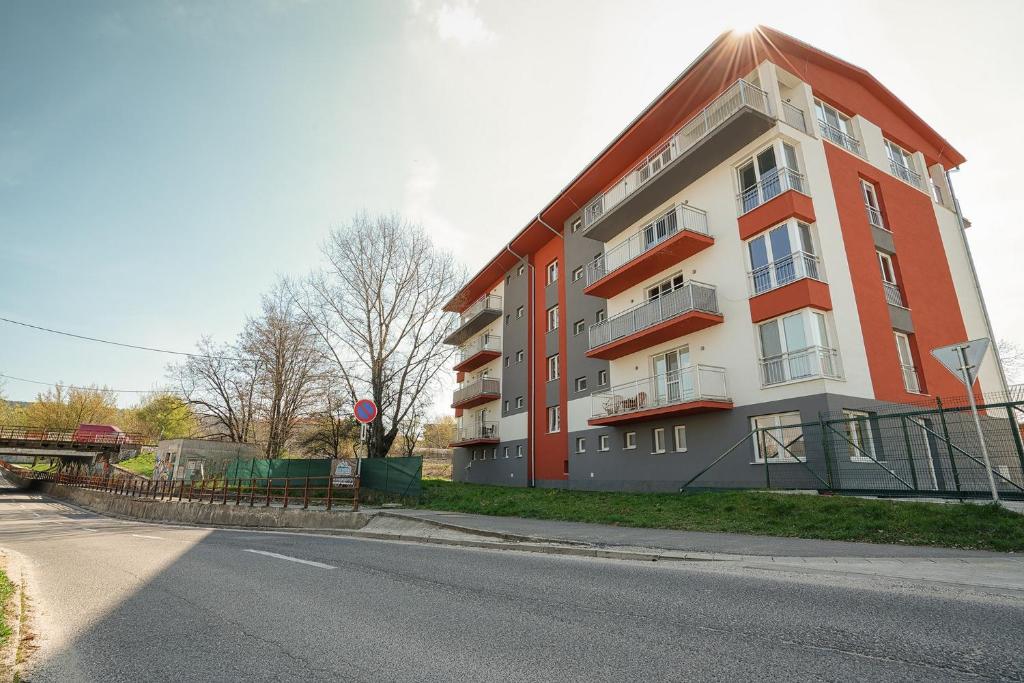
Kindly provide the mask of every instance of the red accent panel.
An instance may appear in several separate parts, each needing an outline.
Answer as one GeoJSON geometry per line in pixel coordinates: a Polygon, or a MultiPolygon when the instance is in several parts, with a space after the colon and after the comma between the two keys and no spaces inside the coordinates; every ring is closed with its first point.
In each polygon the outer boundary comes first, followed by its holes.
{"type": "Polygon", "coordinates": [[[825,144],[825,151],[833,186],[874,393],[877,399],[893,401],[919,400],[921,396],[905,392],[871,228],[868,223],[859,181],[863,177],[875,183],[883,197],[900,267],[901,283],[915,329],[911,337],[923,386],[931,395],[959,395],[963,386],[930,355],[931,349],[965,340],[967,336],[931,198],[927,195],[877,169],[844,150],[825,144]]]}
{"type": "Polygon", "coordinates": [[[458,404],[454,403],[450,406],[453,408],[458,408],[462,409],[471,408],[496,400],[500,398],[500,394],[492,393],[483,393],[464,400],[458,404]]]}
{"type": "Polygon", "coordinates": [[[584,289],[585,294],[607,299],[617,294],[713,245],[714,238],[698,233],[684,230],[680,232],[597,281],[584,289]]]}
{"type": "Polygon", "coordinates": [[[639,350],[653,346],[669,340],[677,338],[723,322],[723,315],[698,311],[692,311],[663,322],[587,352],[588,357],[605,359],[609,360],[619,358],[639,350]]]}
{"type": "Polygon", "coordinates": [[[732,402],[705,401],[694,401],[675,405],[652,409],[627,414],[591,419],[587,423],[594,426],[625,424],[663,417],[676,416],[713,411],[730,410],[734,407],[732,402]]]}
{"type": "Polygon", "coordinates": [[[501,356],[501,352],[492,350],[482,350],[456,365],[453,369],[460,372],[466,372],[474,370],[482,366],[492,360],[501,356]]]}
{"type": "Polygon", "coordinates": [[[760,294],[750,299],[751,318],[753,323],[757,323],[806,307],[811,307],[823,310],[832,310],[832,304],[828,285],[820,281],[806,278],[789,284],[783,287],[760,294]]]}
{"type": "Polygon", "coordinates": [[[813,207],[813,203],[810,197],[794,190],[788,190],[753,210],[739,217],[739,231],[741,240],[746,240],[765,230],[773,227],[794,216],[806,222],[810,223],[816,220],[813,207]]]}
{"type": "Polygon", "coordinates": [[[566,379],[565,292],[564,285],[566,277],[563,239],[547,233],[552,238],[531,257],[534,264],[534,301],[530,314],[534,316],[534,337],[530,352],[534,355],[535,373],[531,390],[533,396],[534,428],[531,443],[535,463],[534,480],[568,480],[563,464],[568,457],[568,419],[566,403],[566,379]],[[559,402],[561,417],[561,432],[548,434],[547,430],[546,375],[546,300],[545,293],[546,266],[553,260],[558,260],[559,278],[557,282],[559,307],[559,325],[558,329],[561,376],[558,381],[560,386],[559,402]]]}

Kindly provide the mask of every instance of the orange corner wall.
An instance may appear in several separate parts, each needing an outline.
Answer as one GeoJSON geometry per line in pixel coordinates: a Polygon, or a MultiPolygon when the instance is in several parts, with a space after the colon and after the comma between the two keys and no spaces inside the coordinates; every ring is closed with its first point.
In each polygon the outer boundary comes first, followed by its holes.
{"type": "Polygon", "coordinates": [[[749,302],[752,322],[757,323],[797,310],[808,307],[824,310],[832,310],[832,304],[828,285],[821,281],[810,279],[802,279],[780,288],[766,292],[751,298],[749,302]]]}
{"type": "Polygon", "coordinates": [[[765,230],[774,227],[791,217],[795,217],[812,224],[815,220],[813,203],[810,197],[794,190],[788,190],[758,207],[742,215],[738,218],[740,238],[746,240],[765,230]]]}
{"type": "Polygon", "coordinates": [[[534,462],[534,481],[559,481],[569,479],[564,469],[568,456],[568,418],[566,400],[567,391],[565,319],[566,302],[564,284],[567,275],[565,271],[564,240],[560,237],[552,236],[550,240],[538,249],[532,256],[534,283],[534,300],[530,314],[534,316],[534,335],[531,341],[530,353],[535,366],[533,380],[530,389],[533,399],[530,409],[534,412],[531,440],[534,462]],[[561,416],[561,432],[547,433],[547,408],[546,401],[547,373],[545,349],[546,327],[546,307],[545,291],[546,267],[553,259],[558,261],[559,279],[556,285],[558,289],[559,321],[558,334],[561,376],[558,381],[560,386],[559,401],[561,416]]]}

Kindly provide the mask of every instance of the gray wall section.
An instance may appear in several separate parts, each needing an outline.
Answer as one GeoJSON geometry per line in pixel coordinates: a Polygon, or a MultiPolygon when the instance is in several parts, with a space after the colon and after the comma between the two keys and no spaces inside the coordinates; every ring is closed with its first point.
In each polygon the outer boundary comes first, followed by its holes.
{"type": "Polygon", "coordinates": [[[585,355],[588,348],[588,328],[596,323],[597,312],[606,308],[606,300],[586,295],[582,292],[586,285],[586,276],[573,283],[571,275],[576,268],[584,266],[605,250],[602,242],[584,237],[582,228],[574,233],[571,226],[582,214],[576,214],[566,221],[564,228],[566,269],[568,276],[565,281],[566,295],[566,310],[562,318],[566,327],[567,357],[563,366],[563,372],[567,373],[568,401],[587,396],[598,387],[597,376],[600,370],[608,370],[609,364],[607,360],[589,358],[585,355]],[[587,377],[587,390],[580,392],[575,391],[576,379],[582,376],[587,377]],[[585,321],[584,331],[577,335],[573,333],[574,323],[579,320],[585,321]]]}
{"type": "Polygon", "coordinates": [[[896,330],[911,334],[915,333],[910,310],[901,307],[888,304],[889,313],[892,327],[896,330]]]}
{"type": "Polygon", "coordinates": [[[526,486],[528,482],[528,462],[526,445],[528,441],[524,440],[504,441],[495,446],[482,446],[455,449],[453,459],[453,480],[461,482],[508,486],[526,486]],[[524,457],[516,457],[516,448],[519,444],[523,446],[524,457]],[[486,458],[480,460],[479,455],[486,451],[486,458]],[[507,446],[509,457],[504,457],[504,450],[507,446]],[[477,459],[473,459],[474,450],[478,453],[477,459]]]}
{"type": "Polygon", "coordinates": [[[527,342],[529,329],[528,320],[531,312],[528,302],[528,290],[529,268],[527,267],[522,275],[517,275],[518,265],[508,271],[504,292],[504,315],[511,315],[510,323],[506,324],[502,318],[502,415],[509,415],[526,412],[528,407],[527,384],[529,363],[527,342]],[[526,314],[520,319],[516,319],[516,309],[520,306],[526,306],[526,314]],[[523,350],[524,360],[520,363],[516,363],[516,352],[523,350]],[[523,408],[516,408],[516,399],[519,395],[524,398],[523,408]],[[510,365],[505,367],[505,356],[510,358],[510,365]],[[509,411],[504,410],[505,400],[509,405],[509,411]]]}
{"type": "Polygon", "coordinates": [[[891,254],[895,253],[895,249],[893,237],[889,231],[873,226],[871,227],[875,246],[881,250],[891,254]]]}

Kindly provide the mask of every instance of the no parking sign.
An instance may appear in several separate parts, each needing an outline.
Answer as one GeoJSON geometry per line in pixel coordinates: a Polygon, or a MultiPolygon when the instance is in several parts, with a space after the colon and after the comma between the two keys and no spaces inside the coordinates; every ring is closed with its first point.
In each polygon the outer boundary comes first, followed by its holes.
{"type": "Polygon", "coordinates": [[[362,399],[355,403],[354,410],[355,419],[362,424],[368,424],[374,420],[378,413],[378,408],[374,401],[370,399],[362,399]]]}

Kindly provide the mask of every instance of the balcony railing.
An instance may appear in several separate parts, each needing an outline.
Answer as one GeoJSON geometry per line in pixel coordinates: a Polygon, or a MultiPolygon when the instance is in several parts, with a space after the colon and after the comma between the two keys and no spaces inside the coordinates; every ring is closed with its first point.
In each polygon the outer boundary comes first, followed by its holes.
{"type": "Polygon", "coordinates": [[[783,100],[782,107],[783,120],[791,126],[807,134],[806,120],[803,111],[797,107],[783,100]]]}
{"type": "Polygon", "coordinates": [[[502,298],[497,295],[489,294],[483,296],[468,307],[460,316],[460,326],[464,325],[478,315],[486,310],[492,310],[496,311],[500,314],[502,307],[502,298]]]}
{"type": "Polygon", "coordinates": [[[773,170],[764,175],[758,183],[742,192],[738,196],[739,211],[741,215],[746,213],[790,189],[807,194],[806,183],[804,176],[795,170],[784,167],[773,170]]]}
{"type": "Polygon", "coordinates": [[[869,204],[865,203],[869,224],[880,229],[887,230],[883,220],[881,212],[876,208],[869,204]]]}
{"type": "Polygon", "coordinates": [[[760,361],[763,386],[769,386],[797,380],[822,377],[823,378],[842,379],[841,361],[837,350],[818,346],[812,346],[801,350],[764,358],[760,361]]]}
{"type": "Polygon", "coordinates": [[[491,421],[474,421],[472,424],[461,426],[457,429],[453,443],[460,443],[479,440],[499,440],[499,423],[491,421]]]}
{"type": "Polygon", "coordinates": [[[922,176],[918,173],[907,166],[890,158],[890,168],[893,175],[907,183],[923,190],[922,176]]]}
{"type": "Polygon", "coordinates": [[[460,347],[460,363],[483,351],[490,351],[501,352],[501,336],[490,334],[483,334],[466,343],[460,347]]]}
{"type": "Polygon", "coordinates": [[[771,115],[767,93],[759,88],[741,79],[731,86],[679,129],[669,140],[630,171],[615,185],[591,201],[584,210],[584,225],[588,228],[614,207],[636,191],[673,161],[725,122],[743,107],[750,107],[766,115],[771,115]]]}
{"type": "Polygon", "coordinates": [[[800,279],[808,278],[826,282],[824,270],[818,257],[809,253],[801,251],[786,256],[754,270],[748,274],[748,281],[751,297],[786,285],[800,279]]]}
{"type": "Polygon", "coordinates": [[[681,204],[674,207],[593,261],[587,264],[586,271],[588,286],[652,249],[680,231],[689,231],[705,235],[709,234],[707,214],[703,211],[690,206],[681,204]]]}
{"type": "Polygon", "coordinates": [[[922,393],[917,370],[913,365],[901,365],[901,367],[905,389],[911,393],[922,393]]]}
{"type": "Polygon", "coordinates": [[[861,146],[860,141],[838,128],[829,124],[824,121],[818,121],[822,137],[843,148],[852,153],[862,157],[864,156],[861,146]]]}
{"type": "Polygon", "coordinates": [[[500,379],[485,377],[461,386],[454,393],[453,400],[453,404],[457,405],[482,395],[500,395],[500,379]]]}
{"type": "Polygon", "coordinates": [[[602,392],[591,394],[592,418],[597,419],[704,400],[719,401],[730,401],[726,381],[726,369],[719,367],[700,365],[692,365],[677,370],[619,385],[602,392]]]}
{"type": "Polygon", "coordinates": [[[719,314],[716,289],[711,285],[690,281],[678,289],[662,295],[658,298],[626,310],[608,319],[589,328],[589,348],[593,349],[689,312],[696,311],[719,314]]]}
{"type": "Polygon", "coordinates": [[[883,281],[883,285],[885,293],[885,297],[888,304],[900,307],[905,307],[903,301],[901,290],[896,284],[883,281]]]}

